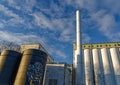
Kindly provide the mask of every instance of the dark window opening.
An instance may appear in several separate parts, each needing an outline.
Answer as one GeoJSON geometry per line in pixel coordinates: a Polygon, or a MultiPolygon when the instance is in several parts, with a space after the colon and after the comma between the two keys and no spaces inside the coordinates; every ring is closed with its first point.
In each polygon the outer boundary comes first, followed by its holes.
{"type": "Polygon", "coordinates": [[[57,81],[58,83],[57,79],[49,79],[49,84],[47,85],[57,85],[57,81]]]}

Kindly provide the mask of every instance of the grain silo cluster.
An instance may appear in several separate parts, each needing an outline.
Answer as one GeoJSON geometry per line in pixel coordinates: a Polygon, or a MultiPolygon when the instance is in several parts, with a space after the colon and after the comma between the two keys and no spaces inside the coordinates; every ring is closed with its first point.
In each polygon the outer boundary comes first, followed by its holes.
{"type": "MultiPolygon", "coordinates": [[[[84,84],[87,85],[120,85],[120,42],[110,42],[112,43],[108,43],[94,44],[83,44],[82,47],[82,57],[83,67],[83,71],[84,77],[83,75],[84,80],[84,84]]],[[[77,48],[75,47],[74,51],[77,48]]],[[[75,46],[76,46],[77,45],[73,45],[75,46]]]]}

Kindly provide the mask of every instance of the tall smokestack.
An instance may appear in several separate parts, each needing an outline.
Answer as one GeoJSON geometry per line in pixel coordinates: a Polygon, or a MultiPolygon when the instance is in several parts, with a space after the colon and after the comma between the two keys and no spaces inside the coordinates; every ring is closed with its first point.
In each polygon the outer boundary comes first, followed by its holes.
{"type": "Polygon", "coordinates": [[[80,26],[80,13],[78,9],[76,12],[76,33],[77,41],[76,39],[77,47],[77,53],[80,54],[81,46],[80,47],[81,43],[81,35],[80,31],[81,33],[80,26]]]}
{"type": "Polygon", "coordinates": [[[76,54],[75,54],[77,58],[77,62],[76,75],[76,85],[84,85],[84,81],[83,77],[84,79],[83,68],[83,64],[82,51],[82,46],[81,35],[80,22],[80,13],[78,9],[76,12],[76,38],[77,36],[76,45],[77,43],[76,48],[77,46],[76,50],[76,54]]]}

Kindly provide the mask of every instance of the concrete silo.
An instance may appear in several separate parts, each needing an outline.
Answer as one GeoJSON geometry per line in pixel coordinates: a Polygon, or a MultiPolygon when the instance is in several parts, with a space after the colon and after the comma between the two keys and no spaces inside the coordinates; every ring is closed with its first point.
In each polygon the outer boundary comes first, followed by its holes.
{"type": "Polygon", "coordinates": [[[101,66],[100,57],[101,57],[99,51],[99,49],[95,48],[93,48],[92,51],[93,56],[93,60],[94,74],[94,81],[95,85],[104,85],[104,80],[102,72],[103,74],[102,70],[103,71],[101,66]]]}
{"type": "Polygon", "coordinates": [[[44,74],[46,62],[47,60],[47,54],[44,52],[40,50],[34,49],[27,49],[29,50],[25,50],[23,53],[23,54],[20,64],[17,75],[15,80],[14,85],[32,85],[36,84],[38,85],[42,85],[43,81],[44,74]]]}
{"type": "Polygon", "coordinates": [[[114,74],[112,72],[111,65],[110,67],[110,62],[108,54],[108,53],[107,49],[108,50],[107,48],[102,48],[101,51],[102,59],[103,63],[104,75],[105,81],[105,85],[114,85],[114,74]],[[108,81],[109,81],[109,82],[108,83],[108,81]]]}
{"type": "Polygon", "coordinates": [[[113,68],[115,76],[116,84],[119,85],[120,85],[120,63],[118,55],[119,57],[119,55],[117,51],[117,48],[110,48],[110,52],[113,66],[113,68]]]}
{"type": "Polygon", "coordinates": [[[85,85],[94,85],[94,83],[93,80],[94,82],[93,75],[93,68],[92,59],[91,50],[89,49],[84,49],[84,59],[85,73],[85,85]]]}
{"type": "Polygon", "coordinates": [[[15,51],[8,50],[4,50],[1,54],[0,59],[0,85],[13,85],[14,80],[17,72],[17,68],[18,69],[21,57],[21,54],[15,51]]]}

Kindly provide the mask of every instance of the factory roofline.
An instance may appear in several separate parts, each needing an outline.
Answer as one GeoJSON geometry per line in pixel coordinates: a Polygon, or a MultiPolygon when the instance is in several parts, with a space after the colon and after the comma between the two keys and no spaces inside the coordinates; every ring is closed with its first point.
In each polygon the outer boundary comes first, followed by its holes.
{"type": "Polygon", "coordinates": [[[92,43],[83,43],[83,45],[90,44],[101,44],[112,43],[120,43],[120,41],[118,42],[104,42],[92,43]]]}
{"type": "MultiPolygon", "coordinates": [[[[102,43],[95,43],[91,44],[93,43],[87,44],[89,43],[85,44],[82,44],[82,49],[88,49],[101,48],[109,48],[116,47],[116,48],[120,47],[120,42],[106,42],[102,43]]],[[[76,43],[74,41],[74,50],[76,50],[76,43]]]]}

